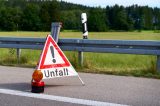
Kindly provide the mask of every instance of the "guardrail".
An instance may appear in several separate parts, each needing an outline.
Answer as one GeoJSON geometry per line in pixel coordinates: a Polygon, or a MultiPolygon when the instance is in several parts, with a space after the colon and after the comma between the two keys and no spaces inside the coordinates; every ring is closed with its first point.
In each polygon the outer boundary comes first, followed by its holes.
{"type": "MultiPolygon", "coordinates": [[[[59,39],[58,44],[62,50],[67,51],[78,51],[79,53],[79,59],[81,64],[83,64],[83,60],[82,57],[81,52],[92,52],[109,53],[113,53],[130,54],[149,55],[156,55],[157,57],[157,71],[160,71],[160,42],[158,41],[145,41],[121,40],[93,40],[75,39],[59,39]]],[[[20,53],[20,49],[42,49],[44,45],[45,39],[46,38],[22,38],[4,37],[0,37],[0,48],[16,48],[17,50],[17,57],[19,57],[20,53]]]]}

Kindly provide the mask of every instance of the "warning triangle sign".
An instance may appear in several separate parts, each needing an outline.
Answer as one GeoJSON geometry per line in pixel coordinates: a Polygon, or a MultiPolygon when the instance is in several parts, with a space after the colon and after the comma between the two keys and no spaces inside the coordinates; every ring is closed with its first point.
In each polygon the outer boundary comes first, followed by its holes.
{"type": "Polygon", "coordinates": [[[51,35],[48,35],[42,52],[39,63],[37,68],[38,68],[39,71],[40,69],[43,74],[43,79],[46,79],[59,77],[74,76],[78,76],[78,74],[73,67],[64,54],[57,44],[54,40],[51,35]]]}

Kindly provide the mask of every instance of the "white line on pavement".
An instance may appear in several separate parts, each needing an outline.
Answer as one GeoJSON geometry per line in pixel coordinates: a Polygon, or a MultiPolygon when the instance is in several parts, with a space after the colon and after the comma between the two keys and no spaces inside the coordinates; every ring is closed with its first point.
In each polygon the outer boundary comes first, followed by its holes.
{"type": "Polygon", "coordinates": [[[128,105],[116,104],[112,103],[104,102],[89,100],[81,99],[66,97],[58,96],[43,94],[38,94],[27,92],[20,91],[14,90],[4,89],[0,89],[0,93],[5,94],[15,95],[19,96],[28,97],[40,99],[51,100],[55,101],[64,102],[78,104],[84,105],[97,106],[126,106],[128,105]]]}

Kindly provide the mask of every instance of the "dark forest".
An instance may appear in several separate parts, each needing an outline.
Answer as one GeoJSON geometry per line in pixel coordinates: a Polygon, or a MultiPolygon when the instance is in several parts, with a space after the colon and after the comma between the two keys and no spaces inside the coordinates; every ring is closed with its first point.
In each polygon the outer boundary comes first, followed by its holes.
{"type": "Polygon", "coordinates": [[[130,31],[139,30],[137,31],[146,30],[159,30],[160,28],[160,9],[158,8],[154,8],[146,6],[142,6],[134,5],[127,7],[117,5],[111,6],[106,6],[106,8],[96,7],[89,7],[81,5],[69,3],[61,1],[52,0],[52,1],[25,0],[1,0],[0,3],[0,30],[3,31],[14,31],[18,30],[27,31],[50,31],[51,22],[62,22],[63,24],[63,30],[73,30],[77,31],[81,30],[81,21],[80,17],[83,12],[87,13],[88,19],[88,27],[89,31],[99,32],[104,31],[130,31]]]}

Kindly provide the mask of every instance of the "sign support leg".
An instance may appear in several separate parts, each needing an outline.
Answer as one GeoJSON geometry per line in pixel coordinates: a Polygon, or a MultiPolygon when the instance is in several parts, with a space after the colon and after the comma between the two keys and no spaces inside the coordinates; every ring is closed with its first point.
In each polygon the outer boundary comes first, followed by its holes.
{"type": "Polygon", "coordinates": [[[82,79],[81,79],[79,75],[78,76],[78,77],[81,82],[84,87],[85,85],[85,84],[82,79]]]}

